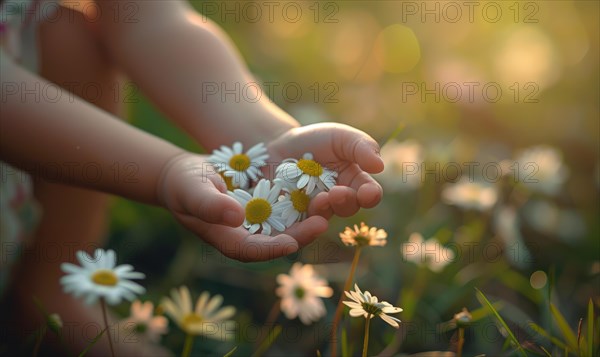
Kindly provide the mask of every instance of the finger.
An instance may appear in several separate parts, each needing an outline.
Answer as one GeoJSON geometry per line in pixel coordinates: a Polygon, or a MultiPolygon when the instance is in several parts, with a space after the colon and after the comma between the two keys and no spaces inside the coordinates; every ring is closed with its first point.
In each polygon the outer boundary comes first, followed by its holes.
{"type": "Polygon", "coordinates": [[[358,204],[362,207],[367,208],[372,208],[376,206],[381,200],[383,196],[383,190],[379,183],[374,180],[367,182],[360,185],[357,195],[358,204]]]}
{"type": "MultiPolygon", "coordinates": [[[[190,194],[184,198],[183,206],[187,213],[209,223],[226,225],[233,227],[238,227],[243,223],[244,217],[244,212],[242,206],[233,198],[224,193],[217,188],[211,179],[203,183],[189,190],[190,194]]],[[[222,189],[223,188],[217,181],[217,185],[222,189]]]]}
{"type": "Polygon", "coordinates": [[[335,214],[341,217],[347,217],[351,216],[357,212],[360,208],[357,201],[357,192],[353,189],[349,187],[345,186],[334,186],[329,193],[329,198],[330,204],[335,214]]]}
{"type": "Polygon", "coordinates": [[[296,223],[286,230],[282,236],[288,235],[293,237],[296,240],[300,247],[302,247],[310,243],[315,240],[318,235],[324,233],[328,227],[328,223],[326,219],[322,217],[318,216],[311,216],[306,219],[302,222],[296,223]]]}
{"type": "Polygon", "coordinates": [[[383,171],[384,164],[379,154],[380,148],[376,141],[371,137],[365,133],[357,129],[344,125],[342,130],[337,130],[333,132],[333,144],[334,150],[337,150],[336,154],[341,160],[357,163],[360,168],[369,173],[378,173],[383,171]]]}
{"type": "Polygon", "coordinates": [[[351,165],[338,175],[338,184],[348,186],[357,191],[357,201],[360,207],[371,208],[375,206],[380,202],[383,195],[383,190],[378,182],[365,172],[360,169],[357,165],[351,165]]]}
{"type": "Polygon", "coordinates": [[[333,211],[329,201],[328,192],[322,192],[311,199],[308,210],[308,215],[313,216],[317,215],[326,218],[324,219],[329,219],[333,215],[333,211]]]}
{"type": "Polygon", "coordinates": [[[299,243],[292,237],[286,234],[281,234],[274,237],[257,234],[251,235],[247,230],[242,227],[233,228],[221,225],[206,223],[194,217],[179,215],[178,218],[184,226],[199,236],[206,242],[214,247],[224,255],[232,259],[244,262],[254,262],[271,260],[294,253],[299,249],[299,243]]]}

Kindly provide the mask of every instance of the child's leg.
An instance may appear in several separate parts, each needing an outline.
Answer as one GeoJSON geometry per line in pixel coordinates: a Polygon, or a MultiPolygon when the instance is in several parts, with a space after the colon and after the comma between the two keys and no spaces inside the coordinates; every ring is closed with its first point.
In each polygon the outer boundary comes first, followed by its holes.
{"type": "MultiPolygon", "coordinates": [[[[32,296],[39,298],[50,313],[58,311],[68,329],[64,335],[67,343],[79,354],[100,329],[102,320],[98,306],[85,307],[81,302],[62,292],[59,280],[62,275],[60,264],[66,261],[74,261],[74,252],[81,249],[91,252],[95,248],[103,245],[107,227],[108,196],[101,193],[36,180],[34,192],[43,209],[42,220],[37,230],[34,247],[27,251],[22,261],[21,269],[15,279],[16,296],[19,300],[20,311],[16,312],[20,322],[38,324],[42,321],[32,302],[32,296]]],[[[107,111],[116,114],[120,111],[121,101],[115,97],[115,88],[119,88],[117,72],[95,38],[82,14],[62,8],[59,20],[43,24],[39,31],[42,76],[107,111]]],[[[108,355],[108,341],[103,338],[90,350],[91,354],[108,355]]],[[[126,354],[124,347],[136,347],[131,345],[121,345],[120,351],[126,354]]],[[[81,165],[88,164],[91,168],[94,163],[77,163],[81,165]]],[[[34,326],[22,326],[29,330],[34,326]]],[[[121,333],[117,339],[124,340],[121,333]]],[[[65,90],[61,95],[68,95],[65,90]]],[[[69,168],[62,166],[65,171],[69,168]]]]}

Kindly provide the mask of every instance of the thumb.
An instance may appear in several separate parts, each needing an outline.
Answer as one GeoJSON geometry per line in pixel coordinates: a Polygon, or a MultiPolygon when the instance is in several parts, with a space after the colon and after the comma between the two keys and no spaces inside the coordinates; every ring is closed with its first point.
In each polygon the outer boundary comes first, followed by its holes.
{"type": "Polygon", "coordinates": [[[187,191],[191,193],[186,196],[183,206],[187,213],[196,217],[208,223],[225,225],[233,227],[238,227],[244,222],[244,212],[242,207],[237,201],[226,194],[227,189],[223,180],[219,177],[215,180],[211,175],[206,181],[194,188],[187,191]]]}

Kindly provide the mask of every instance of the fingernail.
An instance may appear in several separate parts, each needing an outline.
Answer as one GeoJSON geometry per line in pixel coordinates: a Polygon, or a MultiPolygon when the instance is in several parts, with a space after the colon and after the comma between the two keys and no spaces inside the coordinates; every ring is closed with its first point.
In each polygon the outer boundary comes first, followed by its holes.
{"type": "Polygon", "coordinates": [[[241,218],[237,210],[226,210],[224,213],[223,218],[225,223],[232,226],[237,225],[239,225],[241,218]]]}

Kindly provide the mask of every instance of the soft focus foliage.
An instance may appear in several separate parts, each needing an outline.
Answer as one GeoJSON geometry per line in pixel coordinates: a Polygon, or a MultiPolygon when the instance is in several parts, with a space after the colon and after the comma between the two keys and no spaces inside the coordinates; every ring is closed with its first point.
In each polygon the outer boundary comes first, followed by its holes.
{"type": "MultiPolygon", "coordinates": [[[[473,314],[473,320],[466,332],[465,355],[499,355],[503,348],[506,331],[497,328],[497,318],[474,314],[479,307],[474,288],[483,290],[522,345],[543,354],[540,345],[554,356],[564,355],[564,349],[555,347],[539,330],[563,340],[554,316],[559,309],[570,329],[577,332],[577,322],[587,314],[589,298],[596,313],[600,304],[599,173],[599,3],[594,1],[496,2],[503,13],[496,19],[493,7],[483,14],[483,2],[474,7],[472,17],[462,2],[359,1],[295,2],[303,10],[299,21],[289,21],[295,10],[288,5],[288,19],[281,14],[287,3],[276,2],[271,20],[266,4],[250,2],[263,11],[259,18],[245,3],[192,1],[194,6],[225,29],[272,100],[304,123],[335,121],[352,125],[369,133],[383,145],[393,132],[398,134],[381,150],[389,166],[385,173],[383,202],[374,209],[362,211],[352,218],[332,218],[329,232],[294,256],[264,263],[244,264],[229,260],[181,228],[163,211],[120,200],[114,203],[110,247],[147,276],[145,300],[157,301],[173,287],[186,284],[195,296],[206,290],[224,295],[226,304],[237,307],[237,341],[223,344],[208,339],[196,344],[194,353],[223,355],[237,345],[236,355],[249,355],[261,341],[256,335],[275,301],[276,276],[289,270],[294,261],[309,263],[334,287],[333,299],[324,299],[328,316],[309,326],[279,317],[283,330],[265,355],[314,355],[317,349],[327,356],[329,326],[354,251],[343,247],[337,234],[360,221],[387,230],[387,247],[363,252],[356,280],[365,288],[402,309],[399,333],[373,320],[370,350],[408,353],[455,350],[455,331],[441,328],[466,306],[473,314]],[[430,251],[425,244],[420,251],[422,264],[413,264],[402,257],[401,248],[415,231],[438,242],[430,251]],[[455,190],[450,197],[442,192],[464,181],[486,184],[486,190],[455,190]],[[443,269],[427,269],[426,266],[449,257],[443,269]],[[439,11],[424,15],[421,3],[439,11]],[[452,2],[462,9],[458,17],[452,2]]],[[[133,124],[197,152],[201,148],[166,121],[143,97],[129,107],[133,124]]],[[[353,351],[360,350],[362,320],[346,318],[343,322],[353,351]]],[[[163,338],[163,343],[177,353],[183,344],[183,334],[175,332],[163,338]]]]}

